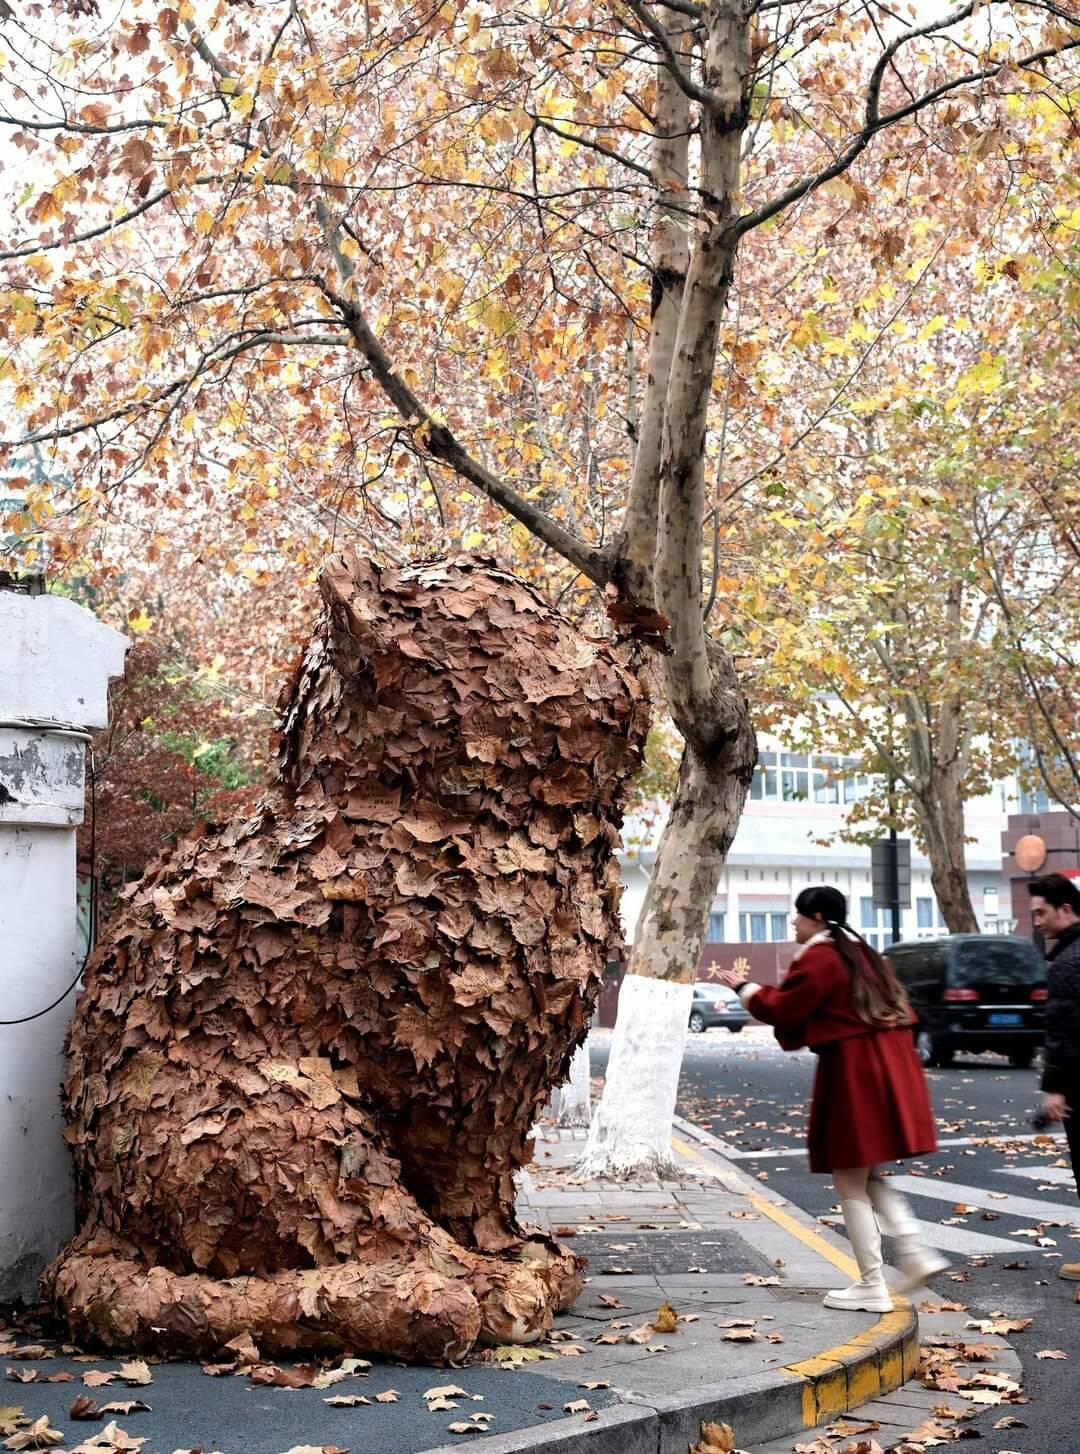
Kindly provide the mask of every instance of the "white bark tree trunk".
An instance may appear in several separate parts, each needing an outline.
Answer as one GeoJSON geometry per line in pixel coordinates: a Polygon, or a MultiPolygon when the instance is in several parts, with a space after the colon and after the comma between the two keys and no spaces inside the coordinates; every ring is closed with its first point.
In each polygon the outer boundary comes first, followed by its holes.
{"type": "Polygon", "coordinates": [[[708,760],[688,745],[637,930],[628,972],[623,982],[603,1094],[595,1111],[580,1168],[582,1175],[649,1176],[673,1167],[670,1138],[696,968],[716,883],[739,822],[756,755],[755,737],[746,717],[723,747],[708,760]]]}
{"type": "Polygon", "coordinates": [[[558,1126],[568,1128],[582,1128],[590,1125],[591,1105],[590,1061],[589,1043],[587,1039],[576,1051],[572,1060],[568,1081],[553,1092],[551,1100],[551,1111],[558,1126]]]}

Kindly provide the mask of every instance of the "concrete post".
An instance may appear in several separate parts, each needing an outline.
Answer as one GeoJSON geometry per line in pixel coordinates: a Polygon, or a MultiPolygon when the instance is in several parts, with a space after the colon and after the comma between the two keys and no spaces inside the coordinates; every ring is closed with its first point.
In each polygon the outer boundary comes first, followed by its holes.
{"type": "MultiPolygon", "coordinates": [[[[84,766],[87,729],[106,725],[108,679],[122,673],[127,639],[64,597],[0,586],[0,1022],[33,1016],[61,995],[76,975],[76,831],[84,816],[84,766]]],[[[38,1273],[74,1230],[70,1165],[62,1134],[59,1089],[63,1074],[63,1040],[72,1011],[73,995],[44,1015],[16,1024],[0,1023],[0,1165],[5,1169],[0,1196],[0,1301],[35,1298],[38,1273]]]]}

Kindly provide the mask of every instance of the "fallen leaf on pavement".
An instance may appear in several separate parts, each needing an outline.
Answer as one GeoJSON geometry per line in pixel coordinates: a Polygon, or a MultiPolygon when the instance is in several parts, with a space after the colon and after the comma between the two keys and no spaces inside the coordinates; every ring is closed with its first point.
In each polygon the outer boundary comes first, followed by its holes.
{"type": "Polygon", "coordinates": [[[53,1356],[43,1345],[26,1345],[21,1347],[15,1347],[7,1350],[9,1355],[18,1360],[38,1360],[53,1356]]]}
{"type": "Polygon", "coordinates": [[[964,1327],[974,1329],[982,1333],[1003,1335],[1013,1332],[1024,1331],[1032,1325],[1033,1318],[1022,1318],[993,1317],[986,1319],[968,1319],[964,1327]]]}
{"type": "Polygon", "coordinates": [[[95,1420],[111,1413],[127,1416],[134,1412],[152,1412],[151,1406],[140,1400],[123,1400],[109,1402],[99,1406],[89,1397],[81,1395],[74,1400],[69,1410],[69,1417],[75,1420],[95,1420]]]}
{"type": "Polygon", "coordinates": [[[313,1386],[318,1373],[317,1369],[312,1365],[302,1364],[287,1368],[283,1368],[270,1364],[262,1364],[248,1369],[248,1376],[252,1383],[269,1386],[291,1388],[295,1389],[313,1386]]]}
{"type": "Polygon", "coordinates": [[[1064,1360],[1068,1358],[1068,1354],[1061,1350],[1043,1350],[1036,1353],[1035,1357],[1040,1360],[1064,1360]]]}
{"type": "Polygon", "coordinates": [[[9,1366],[6,1368],[5,1373],[8,1380],[26,1384],[35,1383],[39,1381],[39,1371],[35,1369],[20,1370],[9,1366]]]}
{"type": "Polygon", "coordinates": [[[703,1422],[701,1426],[701,1436],[699,1442],[691,1450],[691,1454],[735,1454],[735,1438],[733,1430],[727,1423],[703,1422]]]}
{"type": "Polygon", "coordinates": [[[611,1387],[610,1382],[605,1380],[588,1380],[579,1384],[579,1386],[588,1390],[607,1389],[611,1387]]]}
{"type": "Polygon", "coordinates": [[[758,1274],[749,1273],[744,1275],[743,1280],[744,1284],[751,1286],[779,1286],[781,1282],[780,1276],[765,1276],[758,1274]]]}
{"type": "Polygon", "coordinates": [[[86,1387],[101,1387],[111,1384],[117,1376],[117,1372],[113,1370],[92,1370],[82,1375],[82,1381],[86,1387]]]}
{"type": "Polygon", "coordinates": [[[304,1446],[294,1446],[285,1454],[349,1454],[349,1450],[330,1445],[314,1446],[306,1445],[304,1446]]]}
{"type": "Polygon", "coordinates": [[[149,1385],[152,1381],[152,1375],[149,1367],[144,1360],[134,1360],[120,1365],[119,1376],[126,1384],[137,1386],[149,1385]]]}
{"type": "Polygon", "coordinates": [[[256,1365],[263,1362],[262,1357],[250,1334],[246,1333],[233,1339],[224,1346],[224,1351],[232,1351],[236,1356],[238,1363],[256,1365]]]}
{"type": "Polygon", "coordinates": [[[131,1437],[113,1421],[106,1425],[104,1429],[76,1447],[70,1454],[137,1454],[142,1445],[148,1441],[145,1437],[131,1437]]]}
{"type": "Polygon", "coordinates": [[[1011,1415],[1006,1415],[994,1423],[993,1428],[999,1430],[1009,1428],[1021,1428],[1028,1427],[1022,1421],[1011,1415]]]}
{"type": "Polygon", "coordinates": [[[653,1321],[653,1327],[657,1333],[670,1333],[677,1329],[679,1321],[679,1316],[677,1312],[669,1303],[665,1302],[660,1307],[653,1321]]]}
{"type": "Polygon", "coordinates": [[[456,1385],[444,1385],[428,1389],[423,1395],[425,1400],[454,1397],[468,1397],[466,1390],[456,1385]]]}
{"type": "Polygon", "coordinates": [[[0,1406],[0,1435],[9,1435],[15,1432],[20,1427],[30,1422],[25,1415],[21,1406],[0,1406]]]}
{"type": "Polygon", "coordinates": [[[591,1407],[587,1400],[582,1399],[570,1401],[564,1404],[564,1412],[572,1414],[583,1413],[589,1411],[591,1407]]]}
{"type": "Polygon", "coordinates": [[[510,1364],[555,1359],[557,1355],[549,1349],[545,1349],[534,1346],[512,1345],[501,1345],[492,1350],[492,1358],[496,1361],[510,1364]]]}
{"type": "Polygon", "coordinates": [[[390,1389],[375,1395],[375,1401],[382,1404],[387,1404],[399,1401],[400,1396],[397,1390],[390,1389]]]}
{"type": "Polygon", "coordinates": [[[655,1335],[656,1330],[651,1323],[646,1323],[626,1335],[626,1341],[638,1344],[645,1344],[655,1335]]]}
{"type": "Polygon", "coordinates": [[[29,1427],[13,1435],[4,1442],[4,1448],[17,1451],[42,1449],[63,1444],[66,1437],[59,1431],[50,1426],[48,1416],[42,1416],[29,1427]]]}
{"type": "Polygon", "coordinates": [[[326,1404],[336,1407],[353,1407],[363,1405],[370,1405],[371,1400],[361,1395],[338,1395],[323,1399],[326,1404]]]}
{"type": "Polygon", "coordinates": [[[732,1328],[723,1334],[723,1341],[746,1342],[758,1341],[758,1335],[755,1329],[749,1328],[732,1328]]]}
{"type": "Polygon", "coordinates": [[[435,1412],[452,1411],[460,1406],[456,1400],[445,1398],[436,1398],[428,1401],[426,1405],[428,1412],[435,1412]]]}
{"type": "Polygon", "coordinates": [[[626,1305],[617,1296],[601,1293],[598,1298],[599,1302],[604,1306],[615,1309],[624,1307],[626,1305]]]}
{"type": "Polygon", "coordinates": [[[464,1434],[474,1432],[486,1432],[486,1425],[473,1421],[458,1421],[449,1424],[447,1429],[451,1432],[457,1434],[464,1434]]]}

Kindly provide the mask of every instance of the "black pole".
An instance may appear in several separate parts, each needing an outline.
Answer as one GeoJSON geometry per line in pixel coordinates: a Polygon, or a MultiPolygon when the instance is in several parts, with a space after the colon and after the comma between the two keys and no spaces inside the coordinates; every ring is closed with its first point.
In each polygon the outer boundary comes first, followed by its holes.
{"type": "Polygon", "coordinates": [[[895,824],[895,780],[890,774],[888,786],[890,817],[888,865],[889,879],[889,903],[891,918],[891,943],[898,943],[901,938],[898,836],[895,824]]]}

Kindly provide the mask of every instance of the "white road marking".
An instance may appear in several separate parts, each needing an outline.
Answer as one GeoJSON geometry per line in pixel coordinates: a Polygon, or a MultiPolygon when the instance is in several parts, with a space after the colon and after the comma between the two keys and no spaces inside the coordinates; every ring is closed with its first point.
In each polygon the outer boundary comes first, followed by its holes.
{"type": "Polygon", "coordinates": [[[1080,1207],[1074,1204],[1062,1204],[1009,1194],[1003,1200],[978,1187],[940,1180],[936,1178],[898,1175],[889,1178],[889,1186],[913,1196],[919,1196],[950,1203],[963,1203],[976,1208],[993,1210],[1001,1214],[1030,1219],[1035,1222],[1052,1220],[1069,1224],[1080,1224],[1080,1207]]]}
{"type": "MultiPolygon", "coordinates": [[[[939,1140],[938,1145],[940,1149],[980,1146],[992,1148],[1003,1143],[1027,1143],[1041,1138],[1033,1134],[1005,1134],[991,1137],[987,1136],[946,1138],[939,1140]]],[[[722,1154],[731,1159],[759,1159],[806,1155],[808,1150],[804,1146],[754,1151],[735,1149],[725,1149],[722,1154]]],[[[1063,1148],[1065,1144],[1062,1136],[1061,1141],[1063,1148]]]]}
{"type": "MultiPolygon", "coordinates": [[[[959,1227],[944,1226],[938,1223],[917,1219],[916,1223],[922,1242],[926,1245],[947,1252],[968,1255],[984,1254],[997,1255],[1008,1253],[1015,1255],[1026,1250],[1020,1242],[959,1227]]],[[[839,1217],[834,1221],[840,1229],[844,1225],[839,1217]]],[[[834,1219],[828,1219],[830,1226],[834,1219]]]]}
{"type": "Polygon", "coordinates": [[[1070,1190],[1075,1186],[1074,1172],[1069,1168],[1050,1166],[1028,1166],[1020,1167],[1001,1168],[1006,1174],[1023,1177],[1039,1183],[1061,1185],[1070,1190]]]}

